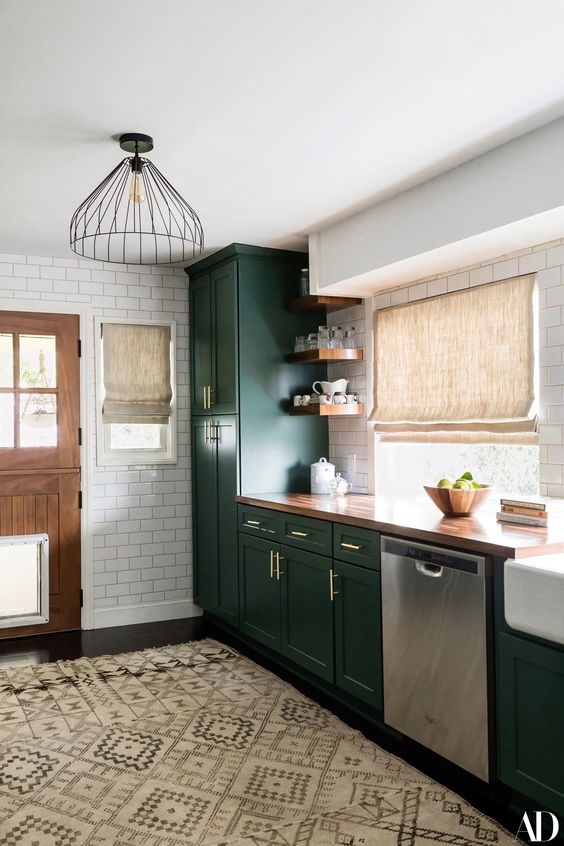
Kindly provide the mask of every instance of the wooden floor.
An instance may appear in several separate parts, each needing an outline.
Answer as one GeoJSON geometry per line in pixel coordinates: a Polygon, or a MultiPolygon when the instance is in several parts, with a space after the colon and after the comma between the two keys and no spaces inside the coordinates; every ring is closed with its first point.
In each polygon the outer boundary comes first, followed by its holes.
{"type": "Polygon", "coordinates": [[[174,620],[85,631],[76,631],[0,640],[0,670],[3,665],[14,664],[28,665],[63,660],[73,660],[83,656],[92,657],[109,654],[116,654],[153,647],[175,644],[203,638],[203,617],[174,620]]]}

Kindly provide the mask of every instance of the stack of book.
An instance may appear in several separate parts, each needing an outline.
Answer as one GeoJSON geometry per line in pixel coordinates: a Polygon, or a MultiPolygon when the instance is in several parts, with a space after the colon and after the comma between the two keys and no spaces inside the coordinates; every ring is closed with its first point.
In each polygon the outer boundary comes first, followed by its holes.
{"type": "Polygon", "coordinates": [[[564,518],[564,500],[558,499],[543,498],[543,500],[536,501],[509,499],[500,499],[500,510],[496,515],[499,522],[545,527],[557,517],[564,518]]]}

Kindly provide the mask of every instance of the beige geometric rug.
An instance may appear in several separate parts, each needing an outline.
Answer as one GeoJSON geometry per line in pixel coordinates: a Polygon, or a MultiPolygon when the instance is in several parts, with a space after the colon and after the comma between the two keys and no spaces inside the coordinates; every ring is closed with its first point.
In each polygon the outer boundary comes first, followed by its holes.
{"type": "Polygon", "coordinates": [[[0,843],[5,846],[187,846],[407,846],[493,844],[509,846],[515,842],[509,834],[451,792],[372,743],[286,683],[233,650],[210,639],[124,655],[8,669],[0,673],[0,843]]]}

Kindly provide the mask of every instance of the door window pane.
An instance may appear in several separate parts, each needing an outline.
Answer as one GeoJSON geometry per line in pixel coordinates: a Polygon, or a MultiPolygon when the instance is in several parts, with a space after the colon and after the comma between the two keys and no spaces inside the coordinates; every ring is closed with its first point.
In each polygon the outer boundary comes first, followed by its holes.
{"type": "Polygon", "coordinates": [[[34,447],[57,446],[57,399],[56,394],[49,393],[35,394],[21,393],[20,398],[20,417],[21,421],[20,434],[20,447],[34,447]]]}
{"type": "Polygon", "coordinates": [[[14,394],[0,394],[0,448],[14,448],[14,394]]]}
{"type": "Polygon", "coordinates": [[[13,335],[9,334],[0,334],[0,387],[13,387],[13,335]]]}
{"type": "Polygon", "coordinates": [[[20,386],[25,388],[42,387],[56,387],[56,336],[29,335],[21,334],[20,339],[20,386]]]}

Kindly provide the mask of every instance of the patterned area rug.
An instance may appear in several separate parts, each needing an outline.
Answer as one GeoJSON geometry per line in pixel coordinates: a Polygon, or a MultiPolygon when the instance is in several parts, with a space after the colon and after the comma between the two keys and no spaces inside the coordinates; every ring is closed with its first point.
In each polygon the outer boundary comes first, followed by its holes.
{"type": "Polygon", "coordinates": [[[4,846],[169,846],[200,844],[211,846],[417,846],[437,842],[465,846],[473,844],[513,844],[513,837],[455,795],[372,743],[274,675],[216,641],[207,640],[124,655],[8,669],[0,673],[0,843],[4,846]]]}

